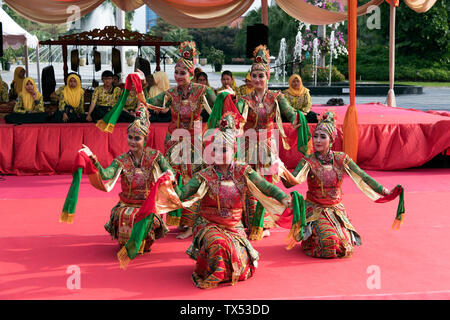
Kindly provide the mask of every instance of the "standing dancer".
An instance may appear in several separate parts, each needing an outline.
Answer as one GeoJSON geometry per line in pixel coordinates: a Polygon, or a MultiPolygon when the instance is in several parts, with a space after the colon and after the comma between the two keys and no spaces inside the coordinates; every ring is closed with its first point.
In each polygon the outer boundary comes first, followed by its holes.
{"type": "MultiPolygon", "coordinates": [[[[276,183],[279,181],[278,176],[278,170],[273,165],[275,164],[282,165],[279,159],[275,138],[272,134],[272,129],[278,129],[283,145],[285,149],[290,149],[282,124],[281,113],[295,128],[299,120],[295,110],[291,107],[289,103],[281,92],[269,90],[268,83],[270,76],[270,58],[269,51],[266,46],[260,45],[254,51],[254,62],[252,65],[250,74],[252,81],[253,91],[249,94],[240,97],[237,106],[246,121],[244,127],[244,134],[245,138],[240,142],[244,144],[245,153],[243,161],[251,165],[258,173],[266,178],[270,182],[276,183]],[[255,137],[250,135],[255,132],[255,137]]],[[[275,227],[275,223],[268,213],[264,211],[262,205],[257,205],[257,201],[253,196],[249,195],[247,199],[246,214],[246,226],[250,226],[255,215],[259,215],[264,214],[264,224],[263,228],[259,229],[263,236],[270,236],[269,228],[275,227]]],[[[251,239],[260,238],[261,235],[250,234],[251,239]]],[[[254,218],[259,221],[259,217],[254,218]]]]}
{"type": "MultiPolygon", "coordinates": [[[[199,134],[195,135],[194,127],[197,122],[201,134],[201,114],[205,109],[209,115],[216,98],[213,90],[206,86],[192,82],[191,79],[194,74],[194,69],[196,52],[195,43],[186,41],[181,44],[179,49],[181,56],[175,66],[175,79],[178,85],[146,101],[151,105],[149,109],[166,113],[171,110],[171,119],[165,141],[165,150],[166,157],[178,176],[183,181],[188,181],[192,178],[193,174],[199,171],[203,165],[202,158],[201,141],[195,143],[195,138],[201,138],[199,134]],[[191,138],[189,145],[189,155],[179,156],[180,149],[184,149],[186,141],[171,138],[177,129],[185,129],[191,138]]],[[[182,239],[192,236],[192,227],[197,216],[198,208],[198,204],[194,204],[192,208],[186,208],[181,211],[173,212],[167,216],[167,224],[186,228],[187,229],[176,237],[182,239]]]]}

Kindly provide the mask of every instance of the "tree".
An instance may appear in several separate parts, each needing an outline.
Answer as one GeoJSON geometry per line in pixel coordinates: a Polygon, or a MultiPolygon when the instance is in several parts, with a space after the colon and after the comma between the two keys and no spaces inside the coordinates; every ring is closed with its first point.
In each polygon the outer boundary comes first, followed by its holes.
{"type": "Polygon", "coordinates": [[[215,28],[197,29],[189,29],[189,33],[193,39],[196,43],[201,54],[205,56],[209,53],[209,48],[213,47],[224,52],[225,58],[225,63],[231,63],[233,57],[238,57],[237,51],[234,44],[236,35],[238,31],[237,29],[227,27],[226,25],[222,27],[215,28]]]}

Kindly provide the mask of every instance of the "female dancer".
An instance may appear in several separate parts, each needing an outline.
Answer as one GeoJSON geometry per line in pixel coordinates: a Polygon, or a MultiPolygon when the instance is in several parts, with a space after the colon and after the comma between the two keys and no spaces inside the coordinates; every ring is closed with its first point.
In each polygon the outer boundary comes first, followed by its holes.
{"type": "Polygon", "coordinates": [[[350,257],[353,252],[354,245],[361,245],[361,240],[360,236],[350,222],[342,202],[342,194],[341,187],[344,174],[348,174],[359,188],[370,198],[379,202],[384,202],[392,200],[400,193],[400,207],[397,214],[396,223],[402,220],[402,215],[404,211],[403,202],[403,189],[400,185],[390,191],[377,182],[357,166],[348,155],[342,152],[331,151],[332,144],[335,140],[337,133],[335,126],[335,115],[331,112],[325,112],[315,129],[313,139],[314,153],[304,156],[297,166],[292,175],[286,169],[281,176],[284,186],[289,187],[307,181],[308,185],[306,200],[306,224],[302,236],[299,228],[292,228],[291,248],[295,243],[302,240],[301,247],[304,253],[312,257],[325,258],[337,258],[350,257]]]}
{"type": "MultiPolygon", "coordinates": [[[[191,244],[186,253],[197,262],[192,277],[193,283],[199,288],[207,289],[216,287],[221,283],[228,282],[233,285],[238,281],[246,280],[254,274],[259,255],[249,242],[242,223],[244,203],[247,188],[255,196],[269,198],[284,209],[290,206],[290,197],[283,192],[277,187],[269,183],[248,165],[242,165],[235,162],[233,158],[236,151],[236,117],[232,114],[227,114],[224,118],[214,136],[211,155],[213,160],[212,164],[199,172],[184,186],[175,188],[178,196],[171,200],[172,207],[183,207],[194,201],[198,201],[200,205],[199,215],[194,225],[194,236],[191,244]],[[182,203],[185,199],[189,200],[182,203]]],[[[158,211],[161,207],[157,199],[162,199],[156,195],[150,200],[148,215],[143,215],[141,220],[134,227],[129,242],[119,251],[118,256],[122,268],[126,268],[131,259],[135,257],[142,238],[141,233],[151,225],[153,210],[158,211]]],[[[172,184],[174,178],[167,175],[159,179],[158,192],[165,194],[175,194],[172,184]]],[[[164,198],[165,208],[167,207],[168,198],[164,198]]],[[[237,116],[240,116],[236,109],[237,116]]]]}
{"type": "MultiPolygon", "coordinates": [[[[202,157],[202,151],[195,147],[202,146],[201,142],[195,143],[194,139],[201,135],[195,135],[194,128],[195,122],[200,124],[202,111],[206,110],[209,115],[211,112],[211,108],[215,101],[216,97],[212,89],[203,85],[191,82],[191,78],[194,73],[194,59],[196,55],[195,43],[186,41],[180,45],[180,49],[181,57],[175,65],[175,78],[177,85],[160,94],[153,98],[147,100],[151,109],[163,113],[171,111],[171,119],[165,141],[165,150],[166,157],[178,176],[184,181],[188,181],[192,178],[193,174],[199,171],[203,166],[202,157]],[[172,139],[172,135],[176,129],[184,129],[189,132],[191,139],[189,150],[189,155],[183,157],[179,157],[180,147],[186,142],[172,139]]],[[[183,239],[192,235],[192,227],[197,215],[198,205],[192,207],[183,209],[181,214],[177,211],[167,216],[167,224],[174,225],[187,228],[184,232],[178,235],[178,238],[183,239]]],[[[201,124],[199,127],[201,133],[201,124]]]]}
{"type": "MultiPolygon", "coordinates": [[[[109,221],[105,224],[105,228],[118,243],[121,248],[128,240],[135,221],[135,217],[153,185],[163,173],[172,169],[160,152],[144,146],[149,129],[148,113],[145,107],[140,107],[136,113],[136,119],[127,128],[127,142],[130,150],[114,159],[112,163],[106,168],[102,167],[93,153],[85,146],[79,151],[88,156],[94,167],[89,177],[89,181],[96,188],[108,192],[112,190],[120,175],[122,191],[118,194],[120,199],[117,205],[112,208],[109,221]]],[[[153,218],[152,228],[148,229],[144,236],[144,241],[139,249],[140,253],[149,252],[151,246],[155,240],[164,236],[168,230],[161,217],[156,213],[153,218]]],[[[72,196],[70,191],[60,221],[71,223],[74,216],[66,209],[74,205],[68,203],[72,196]]]]}

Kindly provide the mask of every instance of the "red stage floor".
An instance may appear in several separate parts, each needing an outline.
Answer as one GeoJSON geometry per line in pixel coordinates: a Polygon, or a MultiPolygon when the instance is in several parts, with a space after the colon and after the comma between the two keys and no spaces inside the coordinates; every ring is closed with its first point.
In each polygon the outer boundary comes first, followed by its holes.
{"type": "MultiPolygon", "coordinates": [[[[363,169],[378,170],[396,170],[420,166],[450,147],[450,117],[442,113],[438,114],[388,107],[378,103],[358,105],[359,141],[358,163],[363,169]]],[[[87,144],[98,157],[103,166],[109,165],[113,158],[127,150],[126,139],[126,124],[118,124],[113,134],[102,133],[92,124],[26,124],[15,126],[2,123],[0,127],[0,173],[23,175],[45,175],[59,173],[70,173],[76,152],[81,148],[81,144],[87,144]]],[[[285,124],[285,130],[292,145],[291,150],[280,149],[280,157],[289,169],[294,169],[300,158],[296,145],[297,134],[289,124],[285,124]]],[[[164,141],[167,130],[167,123],[153,123],[148,138],[148,145],[164,153],[164,141]]],[[[341,151],[342,141],[342,126],[347,106],[333,107],[314,105],[313,110],[320,114],[327,109],[336,110],[339,134],[333,148],[341,151]]],[[[310,124],[310,130],[314,129],[315,125],[310,124]]]]}
{"type": "MultiPolygon", "coordinates": [[[[259,266],[254,276],[247,281],[210,290],[196,289],[190,279],[195,263],[184,253],[191,240],[177,240],[173,231],[167,237],[156,242],[151,253],[133,260],[126,271],[121,270],[116,258],[117,246],[103,228],[109,217],[110,210],[117,202],[118,187],[110,193],[103,193],[92,188],[83,177],[75,222],[71,226],[57,222],[71,179],[70,175],[46,176],[6,176],[4,181],[0,181],[0,204],[2,220],[0,224],[0,299],[187,299],[191,300],[260,299],[450,299],[450,248],[448,244],[450,221],[450,169],[413,169],[393,172],[368,171],[371,175],[388,188],[401,184],[405,187],[406,220],[400,230],[394,231],[391,227],[395,214],[397,203],[375,204],[365,197],[347,176],[343,184],[344,202],[352,222],[362,237],[362,246],[356,248],[353,258],[337,260],[324,260],[307,257],[296,247],[289,251],[285,250],[284,241],[288,230],[274,229],[271,237],[252,242],[261,255],[259,266]],[[80,267],[80,289],[68,289],[67,282],[71,274],[66,273],[70,265],[80,267]],[[369,289],[368,285],[375,276],[377,271],[380,288],[369,289]]],[[[297,189],[304,195],[306,184],[297,189]]]]}

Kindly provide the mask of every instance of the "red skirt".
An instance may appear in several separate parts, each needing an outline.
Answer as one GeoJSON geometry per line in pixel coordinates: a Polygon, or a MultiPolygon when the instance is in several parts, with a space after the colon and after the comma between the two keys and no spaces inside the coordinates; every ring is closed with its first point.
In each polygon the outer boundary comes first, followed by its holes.
{"type": "Polygon", "coordinates": [[[192,277],[194,284],[200,288],[205,289],[217,287],[221,283],[229,283],[233,285],[238,281],[242,281],[248,279],[254,274],[255,270],[254,262],[259,259],[259,254],[251,245],[247,238],[242,223],[237,227],[232,229],[223,227],[217,224],[211,223],[200,217],[201,223],[197,223],[194,227],[194,236],[193,241],[187,252],[189,256],[197,261],[192,277]]]}

